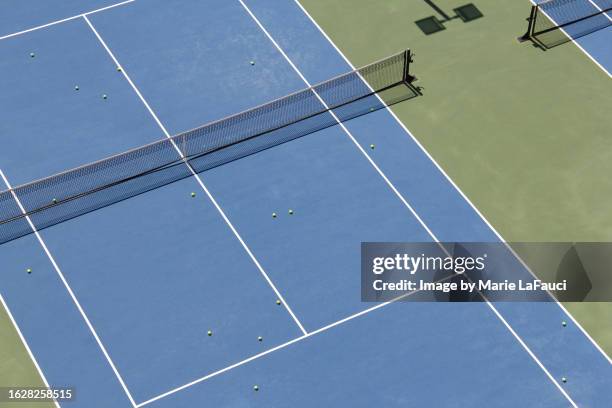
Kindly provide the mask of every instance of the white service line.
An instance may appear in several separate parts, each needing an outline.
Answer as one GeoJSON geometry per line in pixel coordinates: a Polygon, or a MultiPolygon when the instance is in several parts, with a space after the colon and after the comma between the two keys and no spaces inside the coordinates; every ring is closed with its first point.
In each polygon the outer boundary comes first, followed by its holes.
{"type": "MultiPolygon", "coordinates": [[[[511,252],[522,264],[530,273],[535,279],[536,275],[533,272],[514,250],[511,246],[509,246],[502,236],[484,216],[480,211],[467,196],[450,177],[440,165],[406,126],[397,116],[390,107],[386,105],[379,95],[376,95],[387,111],[404,130],[411,139],[435,166],[446,179],[461,196],[470,206],[473,210],[496,236],[511,252]]],[[[298,6],[330,44],[354,71],[356,68],[309,13],[301,4],[298,0],[294,0],[298,6]]],[[[593,345],[606,359],[612,365],[612,360],[589,334],[567,310],[562,304],[555,299],[555,302],[570,319],[582,332],[585,336],[593,345]]]]}
{"type": "MultiPolygon", "coordinates": [[[[315,335],[326,331],[354,319],[401,300],[418,292],[418,289],[410,292],[400,295],[388,302],[380,303],[376,305],[329,324],[302,336],[298,337],[259,353],[226,367],[185,384],[158,395],[137,405],[139,408],[146,405],[176,393],[197,384],[223,373],[248,363],[276,351],[315,335]]],[[[453,274],[437,281],[438,282],[443,282],[453,277],[453,274]]]]}
{"type": "MultiPolygon", "coordinates": [[[[612,77],[612,74],[587,51],[562,28],[560,29],[576,47],[577,47],[593,62],[610,77],[612,77]]],[[[539,10],[545,14],[547,18],[556,23],[556,21],[548,14],[543,10],[539,10]]],[[[530,0],[533,5],[537,5],[537,2],[534,0],[530,0]]],[[[601,11],[601,10],[597,5],[596,7],[601,11]]],[[[609,362],[611,360],[608,358],[609,362]]]]}
{"type": "Polygon", "coordinates": [[[134,0],[127,0],[122,2],[113,4],[108,6],[93,10],[66,18],[41,25],[17,32],[2,36],[0,36],[0,40],[6,39],[17,36],[34,31],[55,25],[69,21],[77,19],[84,16],[96,13],[110,9],[136,1],[134,0]]]}
{"type": "Polygon", "coordinates": [[[214,198],[199,176],[186,159],[183,153],[176,145],[170,134],[160,120],[129,76],[88,18],[84,16],[83,17],[101,44],[112,59],[118,68],[121,68],[121,72],[139,98],[167,138],[171,140],[172,145],[181,157],[205,193],[217,210],[249,256],[269,285],[273,290],[275,294],[304,335],[308,333],[287,302],[275,285],[229,219],[218,203],[214,198]]]}
{"type": "MultiPolygon", "coordinates": [[[[406,206],[428,233],[432,239],[440,245],[443,250],[445,250],[441,245],[439,240],[428,227],[412,207],[390,181],[382,171],[359,144],[350,132],[331,110],[330,111],[334,118],[350,138],[394,192],[406,206]]],[[[529,348],[526,344],[511,327],[502,315],[498,312],[493,304],[485,298],[487,305],[494,311],[496,315],[503,323],[508,328],[510,332],[549,378],[570,403],[577,408],[575,403],[534,353],[529,348]]],[[[244,8],[263,32],[309,88],[311,85],[300,71],[264,26],[246,5],[243,0],[238,0],[244,8]]],[[[313,92],[325,107],[329,109],[328,105],[324,101],[313,88],[313,92]]]]}
{"type": "Polygon", "coordinates": [[[12,187],[9,181],[0,169],[0,175],[16,202],[21,211],[44,251],[61,280],[89,329],[112,369],[116,377],[130,401],[133,407],[137,406],[129,391],[123,379],[119,373],[114,363],[110,357],[105,347],[101,341],[97,333],[68,283],[62,272],[44,241],[28,215],[19,198],[12,187]]]}
{"type": "MultiPolygon", "coordinates": [[[[28,344],[19,327],[10,310],[1,293],[0,294],[0,303],[7,313],[19,337],[27,352],[35,366],[43,382],[48,389],[50,387],[48,382],[44,374],[28,344]]],[[[59,402],[56,400],[54,400],[54,404],[56,408],[61,408],[59,402]]],[[[1,173],[4,180],[4,175],[0,169],[0,175],[1,173]]]]}

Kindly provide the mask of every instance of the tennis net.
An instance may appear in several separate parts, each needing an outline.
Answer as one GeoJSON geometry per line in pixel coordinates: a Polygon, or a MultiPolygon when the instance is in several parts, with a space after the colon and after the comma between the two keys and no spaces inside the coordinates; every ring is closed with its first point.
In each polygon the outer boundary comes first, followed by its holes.
{"type": "Polygon", "coordinates": [[[0,192],[0,244],[33,233],[33,228],[40,230],[207,170],[303,136],[383,107],[387,105],[419,95],[419,89],[412,84],[415,79],[410,73],[412,53],[407,50],[384,59],[273,101],[177,135],[86,165],[0,192]],[[404,91],[397,92],[398,87],[404,91]]]}
{"type": "Polygon", "coordinates": [[[546,0],[540,2],[532,7],[531,13],[528,19],[529,23],[528,30],[521,40],[531,40],[543,48],[548,49],[608,27],[612,24],[612,0],[546,0]]]}

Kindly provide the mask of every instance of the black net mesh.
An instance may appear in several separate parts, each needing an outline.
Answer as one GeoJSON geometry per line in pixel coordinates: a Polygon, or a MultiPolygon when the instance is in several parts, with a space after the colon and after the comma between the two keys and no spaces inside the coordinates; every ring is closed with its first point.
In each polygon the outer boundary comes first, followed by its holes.
{"type": "Polygon", "coordinates": [[[612,0],[547,0],[537,4],[531,27],[531,36],[537,43],[546,48],[551,48],[569,41],[608,27],[612,24],[612,0]]]}
{"type": "Polygon", "coordinates": [[[412,86],[409,74],[410,51],[406,51],[263,105],[154,143],[40,180],[0,192],[0,244],[33,232],[29,219],[37,231],[98,209],[207,170],[336,124],[337,120],[344,121],[383,107],[388,102],[378,97],[390,90],[400,87],[404,89],[401,100],[418,96],[418,89],[412,86]]]}

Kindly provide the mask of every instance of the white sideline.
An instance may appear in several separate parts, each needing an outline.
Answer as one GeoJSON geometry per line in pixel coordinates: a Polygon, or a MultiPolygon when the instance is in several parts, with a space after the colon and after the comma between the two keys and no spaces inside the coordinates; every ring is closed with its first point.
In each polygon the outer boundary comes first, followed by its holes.
{"type": "MultiPolygon", "coordinates": [[[[439,240],[428,227],[412,207],[396,188],[382,171],[360,145],[350,132],[330,109],[330,112],[341,127],[384,180],[412,213],[434,241],[440,244],[439,240]]],[[[552,382],[572,405],[577,408],[576,404],[555,379],[522,339],[518,335],[490,301],[485,298],[487,304],[508,329],[516,339],[549,378],[552,382]]],[[[304,82],[309,88],[311,85],[301,72],[263,25],[251,11],[242,0],[238,0],[245,9],[264,33],[304,82]]],[[[329,109],[328,105],[324,101],[313,88],[313,92],[324,106],[329,109]]]]}
{"type": "MultiPolygon", "coordinates": [[[[605,11],[596,3],[592,0],[589,0],[590,3],[601,12],[605,11]]],[[[608,20],[612,21],[612,17],[606,13],[604,13],[608,20]]]]}
{"type": "Polygon", "coordinates": [[[413,208],[401,194],[382,171],[361,146],[342,122],[330,108],[327,104],[314,89],[310,83],[271,35],[267,30],[242,0],[238,0],[247,12],[275,47],[307,86],[307,87],[312,88],[312,91],[319,101],[329,112],[334,119],[364,156],[370,163],[396,195],[408,209],[430,236],[435,237],[433,233],[413,208]]]}
{"type": "MultiPolygon", "coordinates": [[[[44,374],[35,357],[28,344],[19,327],[1,293],[0,294],[0,304],[6,311],[20,339],[33,363],[38,373],[46,387],[49,388],[49,384],[44,374]]],[[[61,408],[59,402],[56,400],[54,400],[54,404],[56,408],[61,408]]],[[[0,174],[4,180],[5,179],[4,175],[0,169],[0,174]]]]}
{"type": "Polygon", "coordinates": [[[6,177],[2,171],[0,171],[0,175],[7,187],[11,192],[14,199],[21,211],[44,251],[65,287],[89,329],[112,369],[116,377],[130,401],[133,407],[137,406],[129,391],[123,379],[119,373],[115,365],[101,341],[98,335],[71,288],[68,283],[59,267],[42,238],[42,237],[34,225],[14,190],[6,177]]]}
{"type": "Polygon", "coordinates": [[[108,54],[114,62],[118,68],[121,68],[121,72],[148,111],[167,138],[171,140],[173,146],[184,161],[196,180],[217,210],[249,256],[267,282],[301,331],[304,335],[308,334],[304,327],[291,308],[272,281],[250,249],[244,241],[225,213],[204,184],[200,177],[194,170],[185,158],[184,154],[176,145],[170,134],[140,92],[105,42],[87,17],[88,16],[82,16],[108,54]]]}
{"type": "MultiPolygon", "coordinates": [[[[413,141],[436,167],[447,180],[498,238],[502,242],[507,243],[502,236],[484,216],[480,211],[450,177],[406,126],[397,116],[390,107],[386,106],[386,109],[396,121],[404,130],[413,141]]],[[[351,68],[356,69],[350,61],[308,12],[301,4],[298,0],[294,0],[297,5],[310,20],[313,24],[351,68]]],[[[597,343],[579,323],[566,309],[560,302],[556,301],[557,304],[570,319],[581,331],[585,336],[604,357],[612,365],[612,360],[597,343]]],[[[512,248],[506,244],[508,248],[512,253],[535,278],[535,275],[531,270],[512,248]]],[[[380,101],[384,103],[379,97],[380,101]]]]}
{"type": "Polygon", "coordinates": [[[48,27],[69,21],[77,19],[84,16],[96,13],[110,9],[136,1],[134,0],[127,0],[122,2],[121,2],[97,9],[55,21],[41,25],[17,32],[2,36],[0,36],[0,40],[6,39],[48,27]]]}

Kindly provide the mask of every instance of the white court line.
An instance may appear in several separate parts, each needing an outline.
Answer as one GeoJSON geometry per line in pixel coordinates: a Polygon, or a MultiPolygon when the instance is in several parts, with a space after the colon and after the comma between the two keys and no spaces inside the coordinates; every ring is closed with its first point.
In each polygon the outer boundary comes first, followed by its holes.
{"type": "Polygon", "coordinates": [[[10,38],[41,29],[62,23],[80,18],[81,17],[114,8],[123,5],[124,5],[132,2],[136,0],[127,0],[122,2],[114,4],[101,8],[93,10],[66,18],[41,25],[17,32],[2,36],[0,36],[0,40],[6,39],[10,38]]]}
{"type": "MultiPolygon", "coordinates": [[[[378,304],[367,309],[361,311],[317,329],[299,337],[293,339],[247,358],[236,363],[204,376],[185,384],[158,395],[148,400],[138,404],[138,408],[146,405],[176,393],[197,384],[223,373],[248,363],[276,351],[315,335],[321,333],[359,317],[372,312],[378,309],[399,301],[418,292],[418,289],[398,296],[390,301],[378,304]]],[[[437,281],[438,282],[443,282],[453,277],[453,274],[437,281]]]]}
{"type": "MultiPolygon", "coordinates": [[[[605,11],[596,3],[592,0],[589,0],[590,3],[601,12],[605,11]]],[[[606,13],[603,14],[608,18],[608,20],[612,21],[612,17],[611,17],[606,13]]]]}
{"type": "MultiPolygon", "coordinates": [[[[50,388],[49,384],[44,374],[28,344],[19,327],[10,310],[1,293],[0,294],[0,303],[7,313],[20,339],[37,370],[40,377],[47,388],[50,388]]],[[[59,402],[56,400],[54,400],[54,404],[56,408],[61,408],[59,402]]],[[[4,176],[1,170],[0,172],[4,180],[4,176]]]]}
{"type": "MultiPolygon", "coordinates": [[[[595,58],[587,51],[570,35],[562,28],[559,29],[563,32],[573,44],[577,47],[593,62],[610,77],[612,77],[612,74],[595,58]]],[[[545,14],[544,15],[556,24],[555,20],[543,10],[540,11],[545,14]]],[[[539,4],[534,0],[530,0],[533,5],[539,4]]],[[[612,361],[608,356],[608,360],[612,363],[612,361]]],[[[601,11],[601,7],[600,9],[597,5],[596,7],[601,11]]]]}
{"type": "MultiPolygon", "coordinates": [[[[442,249],[446,252],[445,248],[441,245],[440,241],[427,226],[420,217],[382,171],[360,145],[350,132],[330,109],[331,114],[345,132],[361,152],[368,160],[374,168],[420,223],[434,241],[438,243],[442,249]]],[[[574,407],[578,407],[575,403],[541,362],[535,354],[531,351],[527,345],[518,335],[490,301],[485,298],[487,304],[494,312],[521,345],[545,373],[551,381],[574,407]]],[[[238,0],[241,4],[267,37],[305,83],[308,87],[312,87],[309,82],[263,25],[246,5],[242,0],[238,0]]],[[[313,92],[324,106],[329,110],[329,107],[313,88],[313,92]]]]}
{"type": "Polygon", "coordinates": [[[283,305],[301,331],[305,335],[308,333],[287,302],[270,278],[245,242],[227,216],[198,175],[186,159],[183,153],[177,146],[167,130],[133,82],[110,49],[87,17],[88,16],[82,16],[91,29],[101,44],[112,59],[118,68],[121,68],[121,72],[139,98],[165,135],[171,141],[173,146],[181,157],[197,181],[242,246],[283,305]]]}
{"type": "Polygon", "coordinates": [[[61,280],[81,315],[101,350],[130,401],[133,407],[137,406],[121,376],[94,328],[64,276],[54,258],[30,218],[17,195],[6,177],[0,169],[0,175],[7,187],[9,189],[21,211],[38,240],[40,244],[51,263],[61,280]]]}
{"type": "MultiPolygon", "coordinates": [[[[478,215],[488,227],[522,264],[528,270],[532,276],[537,277],[526,264],[493,226],[467,196],[450,177],[440,165],[406,126],[397,116],[390,107],[385,105],[383,100],[377,95],[379,99],[389,113],[404,130],[412,140],[438,169],[438,170],[478,215]]],[[[356,68],[302,5],[298,0],[294,0],[298,6],[330,44],[354,71],[356,68]]],[[[581,331],[585,336],[606,359],[612,365],[612,360],[589,334],[567,310],[560,302],[556,301],[557,304],[570,319],[581,331]]]]}

